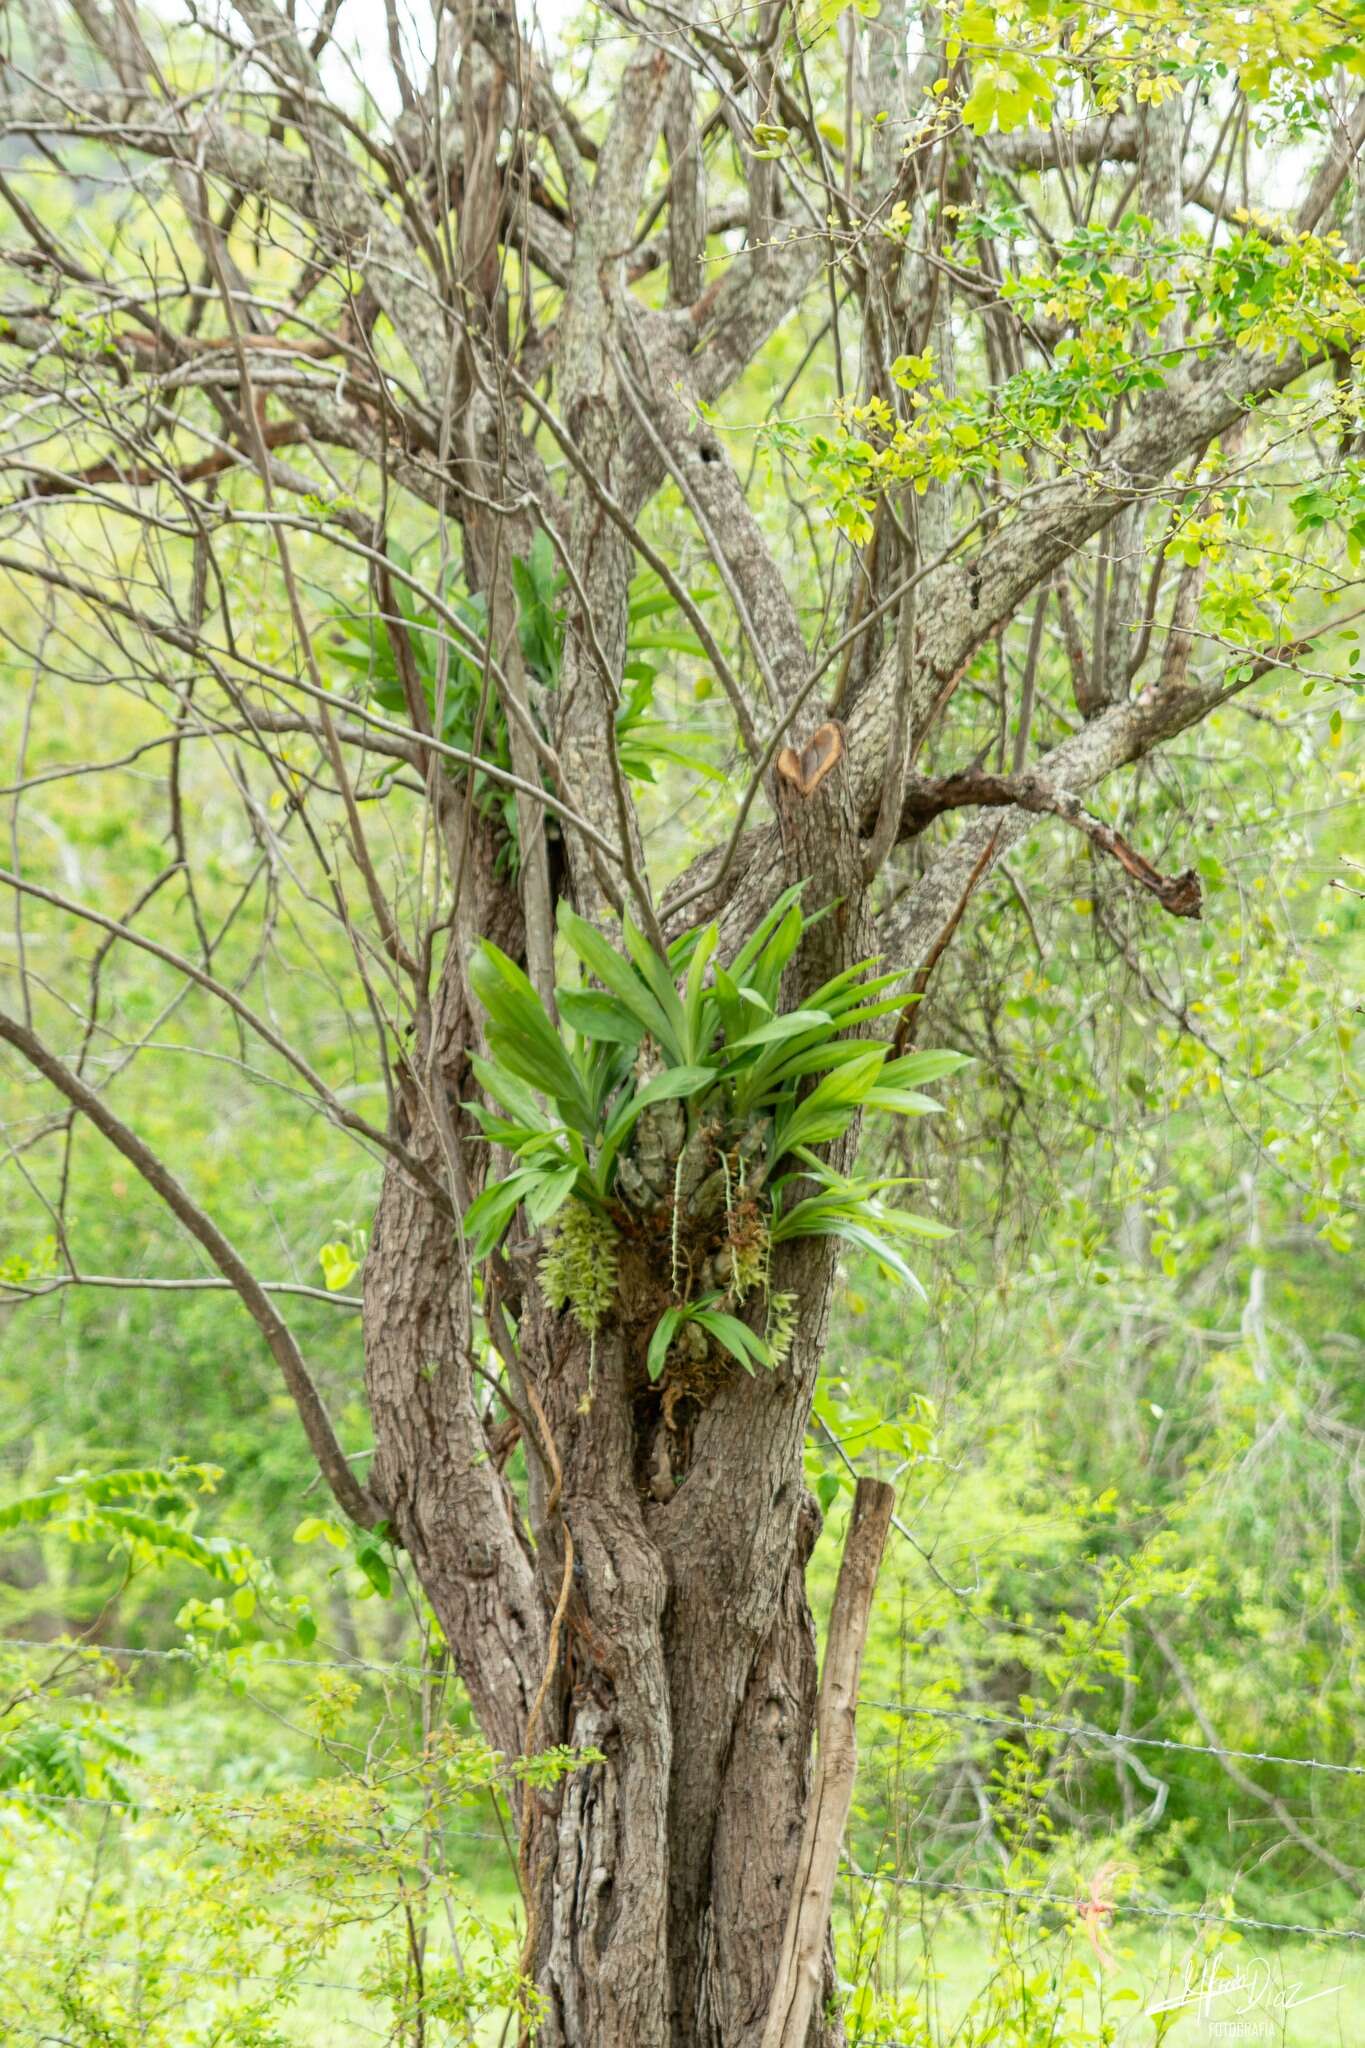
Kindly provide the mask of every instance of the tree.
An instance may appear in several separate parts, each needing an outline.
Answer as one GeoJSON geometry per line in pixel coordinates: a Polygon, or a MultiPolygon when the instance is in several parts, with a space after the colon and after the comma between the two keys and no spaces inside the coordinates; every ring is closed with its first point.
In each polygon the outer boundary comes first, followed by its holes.
{"type": "MultiPolygon", "coordinates": [[[[1269,676],[1340,680],[1352,601],[1330,551],[1365,531],[1358,467],[1360,61],[1347,9],[1095,8],[603,10],[551,58],[508,12],[470,2],[415,25],[388,8],[386,83],[343,73],[338,5],[309,29],[267,0],[209,19],[29,3],[12,23],[4,76],[5,372],[12,484],[0,561],[19,611],[10,646],[30,676],[11,797],[17,807],[53,779],[163,770],[169,847],[133,904],[110,910],[12,857],[18,988],[0,1036],[58,1104],[25,1153],[90,1123],[165,1203],[257,1323],[340,1509],[409,1558],[490,1741],[512,1756],[560,1741],[601,1755],[554,1790],[523,1795],[520,1865],[544,2042],[727,2048],[764,2039],[808,1797],[817,1667],[804,1570],[820,1524],[801,1458],[841,1242],[895,1262],[899,1211],[853,1169],[861,1109],[917,1113],[916,999],[1008,852],[1043,817],[1081,835],[1168,915],[1199,916],[1198,874],[1165,875],[1147,854],[1134,774],[1125,833],[1088,806],[1089,793],[1269,676]],[[375,1455],[360,1478],[279,1302],[172,1164],[115,1106],[116,1079],[161,1021],[106,1043],[107,963],[131,947],[227,1013],[237,1065],[330,1121],[383,1169],[364,1257],[364,1370],[375,1455]],[[370,1033],[359,1069],[387,1092],[379,1118],[274,1011],[264,963],[277,952],[332,979],[336,1031],[370,1033]],[[35,707],[94,690],[119,751],[28,761],[35,707]],[[25,941],[76,920],[96,934],[83,990],[25,941]],[[1300,187],[1287,211],[1254,210],[1251,166],[1274,163],[1300,187]],[[719,800],[688,846],[675,815],[700,785],[719,800]],[[260,943],[234,958],[242,906],[260,895],[260,943]]],[[[84,1278],[57,1184],[53,1284],[84,1278]]],[[[842,2038],[829,1960],[808,2043],[842,2038]]]]}

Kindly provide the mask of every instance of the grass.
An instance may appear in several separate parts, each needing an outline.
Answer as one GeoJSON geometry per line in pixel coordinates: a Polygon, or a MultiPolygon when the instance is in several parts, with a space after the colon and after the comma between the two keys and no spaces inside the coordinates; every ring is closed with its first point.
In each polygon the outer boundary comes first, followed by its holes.
{"type": "MultiPolygon", "coordinates": [[[[163,1807],[116,1818],[73,1809],[49,1827],[0,1808],[0,2040],[6,2048],[32,2048],[55,2039],[130,2048],[186,2048],[263,2040],[228,2018],[237,1990],[217,1966],[230,1957],[244,1998],[268,1996],[291,1919],[347,1862],[344,1839],[261,1878],[267,1913],[255,1931],[225,1942],[214,1850],[186,1842],[184,1819],[165,1809],[166,1791],[208,1783],[221,1793],[248,1795],[305,1782],[318,1754],[298,1701],[278,1701],[270,1742],[245,1746],[237,1701],[206,1710],[173,1697],[141,1709],[143,1754],[156,1763],[163,1807]],[[72,1985],[86,1988],[118,2024],[109,2033],[72,2010],[72,1985]]],[[[1099,2048],[1212,2048],[1225,2041],[1265,2048],[1354,2048],[1365,2008],[1365,1943],[1296,1940],[1121,1920],[1092,1943],[1072,1922],[1045,1924],[1037,1913],[1002,1922],[992,1910],[929,1894],[860,1890],[859,1913],[887,1913],[873,1962],[845,1965],[849,2048],[1099,2048]]],[[[391,1884],[358,1899],[366,1919],[346,1922],[307,1963],[287,2005],[271,2012],[269,2038],[300,2048],[358,2048],[395,2039],[392,2005],[359,1989],[376,1962],[381,1934],[401,1929],[400,1903],[391,1884]]],[[[461,1893],[479,1915],[510,1930],[521,1924],[513,1871],[496,1850],[462,1832],[457,1818],[448,1844],[461,1893]]],[[[461,2033],[433,2026],[430,2048],[495,2048],[514,2031],[493,2011],[461,2033]]],[[[479,1934],[465,1937],[464,1959],[474,1984],[493,1947],[479,1934]]],[[[450,1959],[449,1932],[438,1914],[429,1937],[433,1965],[450,1959]]],[[[840,1898],[845,1953],[852,1953],[849,1898],[840,1898]]],[[[490,1827],[487,1808],[469,1816],[478,1834],[490,1827]]]]}
{"type": "MultiPolygon", "coordinates": [[[[1365,2012],[1365,1957],[1355,1945],[1299,1942],[1268,1947],[1241,1942],[1221,1946],[1214,1960],[1186,1940],[1144,1936],[1114,1943],[1112,1963],[1099,1970],[1083,1937],[1051,1937],[1048,1947],[1074,1938],[1091,1966],[1095,1982],[1062,2008],[1065,2020],[1055,2028],[1040,1997],[1036,2024],[1031,2031],[1020,2004],[1010,2013],[1008,2028],[986,2019],[980,2005],[997,1972],[988,1928],[956,1914],[902,1950],[902,1992],[911,1994],[917,2027],[899,2037],[916,2048],[982,2048],[997,2040],[1002,2048],[1087,2048],[1105,2038],[1101,2030],[1107,2020],[1115,2048],[1215,2048],[1220,2041],[1254,2044],[1254,2048],[1359,2048],[1361,2014],[1365,2012]],[[1152,2008],[1183,1999],[1180,2009],[1159,2016],[1152,2008]]],[[[307,1988],[284,2023],[286,2039],[311,2048],[322,2039],[341,2048],[372,2042],[386,2033],[382,2009],[347,1993],[307,1988]]],[[[327,1973],[352,1982],[365,1965],[368,1944],[359,1936],[339,1944],[327,1973]]],[[[478,2048],[497,2048],[503,2031],[501,2016],[492,2015],[474,2032],[478,2048]]],[[[854,2017],[849,2028],[849,2048],[882,2048],[886,2035],[861,2029],[854,2017]]],[[[511,1912],[512,1888],[497,1887],[484,1903],[501,1918],[511,1912]]],[[[1035,1954],[1034,1982],[1051,1975],[1043,1955],[1035,1954]]]]}
{"type": "MultiPolygon", "coordinates": [[[[954,1911],[922,1935],[917,1928],[901,1946],[901,1985],[916,2010],[920,2031],[901,2030],[901,2038],[919,2048],[983,2048],[994,2041],[1015,2048],[1086,2048],[1111,2038],[1116,2048],[1153,2048],[1158,2042],[1181,2048],[1211,2048],[1223,2041],[1277,2048],[1357,2048],[1365,2005],[1365,1944],[1220,1940],[1214,1953],[1187,1935],[1106,1935],[1107,1960],[1101,1965],[1083,1933],[1066,1932],[1031,1940],[1019,1957],[1038,2009],[1031,2025],[1025,1998],[991,1997],[1000,1963],[988,1926],[954,1911]],[[1074,1996],[1054,2003],[1051,1988],[1062,1975],[1074,1977],[1074,1996]]],[[[855,2018],[849,2029],[850,2048],[879,2039],[860,2032],[855,2018]]]]}
{"type": "MultiPolygon", "coordinates": [[[[1115,2048],[1210,2048],[1227,2041],[1267,2048],[1354,2048],[1365,2006],[1365,1944],[1197,1936],[1194,1930],[1106,1932],[1099,1955],[1083,1931],[1017,1920],[1011,1947],[991,1918],[953,1904],[884,1928],[880,1960],[849,1990],[849,2048],[881,2048],[892,2040],[912,2048],[1078,2048],[1111,2041],[1115,2048]],[[874,2015],[872,1991],[883,2001],[874,2015]]],[[[52,2038],[44,2015],[70,1962],[70,1928],[45,1940],[44,1921],[71,1882],[71,1843],[53,1835],[30,1840],[5,1870],[0,1943],[17,1961],[0,1990],[0,2037],[12,2048],[52,2038]]],[[[377,1953],[374,1930],[352,1925],[340,1930],[324,1956],[309,1964],[288,2008],[274,2019],[278,2037],[300,2048],[355,2048],[392,2039],[392,2008],[358,1990],[377,1953]]],[[[190,1980],[160,2023],[169,2031],[127,2034],[128,2041],[236,2039],[221,2032],[222,2004],[190,1980]],[[217,2003],[220,2030],[204,2025],[217,2003]]],[[[487,1865],[469,1873],[468,1893],[482,1915],[508,1925],[518,1905],[511,1871],[487,1865]]],[[[433,2028],[430,2040],[494,2048],[505,2038],[503,2016],[492,2012],[462,2036],[433,2028]]],[[[130,1993],[139,1977],[137,1948],[111,1927],[107,1969],[125,1971],[130,1993]]],[[[443,1928],[435,1928],[430,1944],[433,1961],[450,1955],[443,1928]]],[[[477,1940],[466,1948],[465,1961],[476,1973],[485,1956],[477,1940]]],[[[261,1950],[250,1965],[269,1975],[270,1951],[261,1950]]]]}

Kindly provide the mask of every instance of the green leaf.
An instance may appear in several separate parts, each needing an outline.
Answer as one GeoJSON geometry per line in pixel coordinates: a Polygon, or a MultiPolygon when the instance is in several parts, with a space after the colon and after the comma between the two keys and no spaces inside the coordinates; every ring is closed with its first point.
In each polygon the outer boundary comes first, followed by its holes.
{"type": "Polygon", "coordinates": [[[548,1132],[556,1128],[555,1124],[536,1100],[532,1090],[513,1075],[479,1055],[471,1055],[470,1063],[473,1073],[489,1097],[506,1110],[516,1123],[524,1127],[548,1132]]]}
{"type": "Polygon", "coordinates": [[[755,1364],[771,1366],[772,1358],[766,1342],[735,1316],[723,1311],[700,1307],[695,1310],[693,1319],[719,1342],[724,1349],[752,1374],[755,1364]]]}
{"type": "Polygon", "coordinates": [[[134,1547],[155,1554],[175,1554],[195,1564],[217,1579],[226,1580],[232,1576],[229,1560],[232,1547],[219,1539],[201,1539],[189,1531],[164,1522],[151,1515],[127,1508],[106,1506],[99,1513],[96,1524],[97,1534],[120,1537],[134,1547]]]}
{"type": "Polygon", "coordinates": [[[138,1497],[162,1504],[170,1500],[178,1506],[187,1505],[185,1488],[193,1483],[201,1491],[209,1492],[222,1473],[218,1466],[170,1464],[166,1467],[120,1468],[98,1475],[80,1472],[63,1477],[51,1488],[19,1497],[0,1508],[0,1531],[52,1521],[62,1514],[82,1515],[111,1503],[138,1497]]]}
{"type": "Polygon", "coordinates": [[[869,1092],[865,1104],[866,1110],[897,1114],[908,1117],[941,1113],[944,1106],[933,1098],[916,1091],[877,1086],[869,1092]]]}
{"type": "Polygon", "coordinates": [[[736,983],[744,982],[752,965],[758,958],[769,939],[791,910],[798,906],[805,884],[799,883],[785,890],[776,901],[729,965],[729,973],[736,983]]]}
{"type": "Polygon", "coordinates": [[[650,1381],[657,1381],[664,1371],[668,1352],[675,1334],[684,1317],[684,1311],[679,1307],[671,1306],[665,1309],[651,1337],[646,1358],[646,1367],[650,1381]]]}
{"type": "Polygon", "coordinates": [[[893,1087],[913,1086],[943,1077],[975,1062],[969,1056],[952,1050],[941,1049],[914,1052],[888,1062],[881,1076],[881,1084],[893,1087]]]}
{"type": "Polygon", "coordinates": [[[726,969],[716,966],[713,977],[713,991],[725,1038],[729,1042],[740,1037],[752,1025],[754,1012],[771,1015],[771,1006],[756,992],[739,983],[726,969]]]}
{"type": "Polygon", "coordinates": [[[556,988],[556,1001],[562,1021],[589,1040],[637,1048],[645,1034],[645,1026],[618,998],[593,991],[561,988],[556,988]]]}
{"type": "Polygon", "coordinates": [[[775,1043],[815,1030],[832,1028],[835,1021],[828,1011],[812,1008],[783,1013],[728,1044],[727,1051],[734,1053],[775,1043]]]}
{"type": "Polygon", "coordinates": [[[833,1222],[825,1234],[833,1236],[869,1252],[883,1265],[905,1282],[921,1300],[928,1300],[922,1283],[894,1247],[872,1230],[861,1224],[850,1221],[833,1222]]]}
{"type": "MultiPolygon", "coordinates": [[[[512,1122],[476,1101],[469,1101],[460,1106],[476,1120],[484,1137],[491,1142],[501,1144],[520,1157],[524,1157],[534,1147],[551,1141],[543,1131],[512,1122]]],[[[565,1127],[559,1126],[555,1130],[562,1133],[565,1127]]]]}
{"type": "Polygon", "coordinates": [[[610,993],[618,998],[672,1061],[682,1064],[682,1043],[653,994],[629,962],[613,949],[596,928],[579,917],[561,900],[557,916],[558,927],[567,944],[583,964],[610,993]]]}
{"type": "Polygon", "coordinates": [[[761,995],[770,1007],[775,1010],[779,999],[782,977],[809,924],[799,905],[792,903],[761,953],[747,970],[745,978],[761,995]]]}
{"type": "Polygon", "coordinates": [[[896,995],[877,1001],[870,1001],[839,1013],[838,1022],[842,1030],[851,1030],[889,1015],[902,1013],[906,1009],[907,997],[903,990],[896,995]]]}
{"type": "Polygon", "coordinates": [[[476,1262],[488,1257],[503,1235],[518,1205],[545,1178],[539,1170],[521,1169],[485,1190],[470,1206],[463,1219],[464,1229],[476,1262]]]}
{"type": "Polygon", "coordinates": [[[674,728],[655,718],[635,717],[618,722],[618,747],[622,768],[631,779],[653,783],[655,768],[662,764],[671,764],[707,781],[720,781],[724,771],[711,756],[712,740],[707,736],[680,735],[674,728]]]}
{"type": "Polygon", "coordinates": [[[388,1599],[392,1591],[392,1580],[388,1565],[380,1552],[371,1546],[365,1546],[357,1552],[356,1562],[379,1596],[388,1599]]]}
{"type": "Polygon", "coordinates": [[[474,949],[469,968],[469,984],[489,1017],[488,1042],[497,1064],[528,1085],[554,1097],[565,1119],[586,1133],[591,1130],[595,1121],[578,1073],[526,974],[491,942],[484,940],[474,949]]]}
{"type": "Polygon", "coordinates": [[[684,1008],[674,983],[668,963],[659,957],[627,913],[623,920],[622,928],[628,951],[637,971],[648,985],[668,1023],[673,1034],[679,1060],[685,1063],[689,1059],[684,1008]]]}
{"type": "Polygon", "coordinates": [[[719,940],[719,926],[713,922],[700,935],[689,964],[683,1005],[685,1025],[685,1048],[689,1061],[696,1062],[704,1052],[712,1033],[703,1027],[706,1008],[704,987],[706,971],[714,955],[719,940]]]}
{"type": "Polygon", "coordinates": [[[811,993],[808,999],[810,1007],[826,1008],[837,1013],[873,992],[905,978],[908,969],[877,977],[869,977],[868,970],[879,964],[881,956],[870,956],[845,970],[811,993]]]}
{"type": "Polygon", "coordinates": [[[956,1233],[953,1228],[937,1219],[923,1216],[911,1211],[897,1209],[884,1212],[884,1220],[902,1234],[937,1241],[950,1240],[956,1233]]]}
{"type": "Polygon", "coordinates": [[[786,1054],[772,1071],[763,1077],[764,1093],[757,1100],[769,1102],[776,1100],[782,1086],[797,1078],[842,1066],[865,1057],[869,1049],[867,1041],[828,1039],[807,1048],[798,1048],[786,1054]]]}
{"type": "Polygon", "coordinates": [[[831,1143],[845,1132],[873,1086],[884,1065],[885,1047],[873,1047],[859,1058],[837,1066],[794,1108],[775,1135],[773,1153],[775,1159],[800,1144],[813,1145],[831,1143]]]}
{"type": "Polygon", "coordinates": [[[326,1243],[320,1250],[319,1259],[323,1269],[325,1286],[328,1291],[342,1292],[361,1269],[345,1242],[326,1243]]]}
{"type": "Polygon", "coordinates": [[[529,1220],[538,1230],[555,1215],[573,1193],[578,1176],[576,1168],[571,1165],[542,1175],[538,1186],[528,1192],[524,1198],[529,1220]]]}

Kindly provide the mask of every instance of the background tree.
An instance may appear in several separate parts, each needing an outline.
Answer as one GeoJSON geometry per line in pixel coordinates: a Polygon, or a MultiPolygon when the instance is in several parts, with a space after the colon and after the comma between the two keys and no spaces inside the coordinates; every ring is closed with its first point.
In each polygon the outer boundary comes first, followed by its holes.
{"type": "MultiPolygon", "coordinates": [[[[255,1],[215,21],[31,7],[10,26],[4,92],[10,498],[0,561],[21,607],[11,646],[27,680],[11,797],[16,989],[0,1035],[53,1092],[12,1162],[51,1212],[52,1284],[87,1279],[67,1203],[77,1130],[91,1123],[182,1224],[254,1318],[342,1511],[408,1554],[489,1740],[509,1754],[566,1741],[606,1757],[522,1808],[528,1966],[549,2003],[545,2039],[726,2044],[762,2038],[804,1811],[816,1688],[805,1570],[818,1523],[801,1462],[840,1243],[915,1229],[851,1171],[860,1108],[914,1112],[916,1006],[1041,817],[1082,839],[1147,899],[1119,935],[1140,980],[1152,917],[1197,917],[1203,895],[1186,822],[1161,785],[1161,749],[1282,670],[1331,686],[1353,668],[1353,597],[1338,551],[1358,548],[1359,141],[1350,20],[1335,9],[1155,10],[1140,22],[1100,9],[603,15],[552,59],[504,14],[473,8],[387,23],[388,83],[344,77],[334,9],[309,28],[255,1]],[[363,1252],[368,1471],[342,1447],[281,1300],[223,1234],[216,1189],[176,1178],[177,1120],[152,1134],[118,1105],[120,1073],[214,1004],[232,1020],[217,1057],[353,1138],[383,1175],[375,1213],[329,1250],[343,1289],[363,1252]],[[50,781],[156,773],[161,809],[133,899],[100,904],[20,824],[50,781]],[[133,948],[158,966],[157,996],[108,1039],[108,989],[133,948]],[[68,747],[31,764],[29,735],[53,696],[73,706],[68,747]],[[279,961],[308,974],[315,1001],[282,1021],[279,961]],[[1125,767],[1123,827],[1088,807],[1089,791],[1125,767]],[[77,964],[48,956],[75,918],[96,934],[77,964]],[[853,1000],[873,953],[902,978],[853,1000]],[[1254,210],[1268,164],[1290,203],[1254,210]]],[[[828,2001],[810,2039],[838,2038],[828,2001]]]]}

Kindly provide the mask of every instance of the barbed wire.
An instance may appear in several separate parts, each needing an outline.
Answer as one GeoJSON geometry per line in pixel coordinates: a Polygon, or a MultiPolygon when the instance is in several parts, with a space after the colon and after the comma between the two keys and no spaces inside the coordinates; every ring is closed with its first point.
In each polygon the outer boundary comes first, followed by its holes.
{"type": "MultiPolygon", "coordinates": [[[[218,1671],[210,1659],[191,1646],[160,1648],[111,1644],[93,1641],[32,1639],[0,1636],[0,1650],[13,1648],[56,1654],[74,1652],[90,1656],[177,1663],[206,1675],[232,1677],[242,1666],[218,1671]]],[[[267,1654],[250,1663],[252,1673],[274,1669],[323,1670],[405,1677],[409,1682],[420,1682],[424,1672],[398,1660],[381,1662],[361,1658],[287,1657],[267,1654]]],[[[248,1653],[259,1646],[242,1646],[248,1653]]]]}
{"type": "Polygon", "coordinates": [[[1181,1908],[1161,1907],[1134,1900],[1115,1901],[1098,1907],[1088,1899],[1068,1899],[1056,1894],[938,1878],[863,1871],[846,1862],[845,1871],[860,1882],[891,1887],[941,1891],[1015,1900],[1038,1906],[1049,1905],[1083,1911],[1092,1915],[1099,1911],[1112,1918],[1124,1912],[1165,1921],[1182,1921],[1304,1936],[1312,1939],[1365,1943],[1365,1930],[1331,1929],[1309,1924],[1271,1921],[1244,1915],[1211,1912],[1203,1908],[1181,1908]]]}
{"type": "MultiPolygon", "coordinates": [[[[0,1813],[8,1807],[20,1810],[29,1805],[60,1808],[75,1806],[96,1809],[134,1821],[149,1819],[184,1824],[187,1817],[185,1808],[158,1805],[131,1794],[124,1796],[31,1791],[21,1786],[0,1787],[0,1813]]],[[[507,1850],[507,1840],[496,1831],[453,1826],[442,1822],[438,1825],[441,1836],[486,1842],[507,1850]]],[[[243,1794],[239,1800],[230,1800],[229,1804],[239,1804],[248,1812],[252,1811],[250,1798],[243,1794]]]]}
{"type": "MultiPolygon", "coordinates": [[[[227,1982],[250,1982],[277,1985],[280,1973],[269,1974],[240,1968],[222,1969],[157,1961],[153,1967],[165,1974],[227,1982]]],[[[312,1989],[346,1993],[374,2000],[386,1995],[357,1984],[306,1977],[292,1977],[291,1984],[312,1989]]],[[[99,1968],[111,1967],[140,1971],[148,1966],[140,1959],[115,1957],[102,1953],[97,1957],[99,1968]]],[[[51,1950],[36,1948],[20,1948],[9,1953],[31,1961],[53,1961],[51,1950]]]]}
{"type": "Polygon", "coordinates": [[[1365,1765],[1289,1755],[1106,1730],[1085,1722],[1052,1720],[992,1710],[983,1711],[891,1702],[860,1697],[858,1705],[904,1717],[921,1717],[973,1723],[984,1726],[1001,1725],[1038,1732],[1094,1739],[1107,1744],[1149,1748],[1278,1765],[1354,1777],[1365,1777],[1365,1765]]]}
{"type": "MultiPolygon", "coordinates": [[[[888,1701],[860,1695],[858,1706],[907,1718],[918,1717],[971,1723],[988,1727],[997,1725],[1133,1747],[1140,1747],[1317,1771],[1334,1775],[1365,1778],[1365,1765],[1111,1730],[1086,1722],[1032,1717],[994,1709],[980,1710],[888,1701]]],[[[408,1664],[361,1659],[299,1658],[268,1655],[245,1667],[220,1670],[192,1649],[78,1643],[2,1637],[0,1649],[15,1648],[55,1654],[71,1650],[118,1659],[174,1662],[207,1676],[229,1679],[266,1674],[272,1670],[334,1671],[400,1677],[412,1684],[420,1683],[423,1673],[408,1664]]]]}
{"type": "MultiPolygon", "coordinates": [[[[1271,1921],[1246,1915],[1212,1914],[1203,1909],[1159,1907],[1128,1899],[1103,1909],[1109,1919],[1123,1913],[1165,1921],[1212,1925],[1299,1936],[1316,1941],[1365,1942],[1365,1930],[1326,1929],[1309,1924],[1271,1921]]],[[[1034,1906],[1085,1907],[1089,1902],[1068,1900],[1047,1893],[940,1878],[865,1872],[846,1864],[847,1873],[862,1882],[897,1888],[944,1892],[959,1896],[1007,1899],[1034,1906]]],[[[281,1974],[234,1967],[230,1969],[159,1961],[153,1966],[164,1974],[222,1982],[276,1984],[281,1974]]],[[[375,2000],[385,1995],[362,1985],[342,1980],[296,1976],[290,1980],[294,1985],[375,2000]]],[[[138,1970],[147,1967],[143,1961],[99,1954],[99,1966],[138,1970]]],[[[52,1962],[51,1948],[21,1948],[10,1953],[30,1961],[52,1962]]]]}

